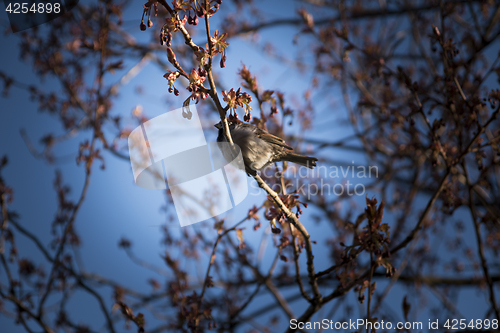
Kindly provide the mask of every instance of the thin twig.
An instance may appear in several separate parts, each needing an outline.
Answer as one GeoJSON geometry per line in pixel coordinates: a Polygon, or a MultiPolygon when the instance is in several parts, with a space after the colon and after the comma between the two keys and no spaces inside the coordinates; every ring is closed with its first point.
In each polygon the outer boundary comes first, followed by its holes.
{"type": "Polygon", "coordinates": [[[468,174],[467,167],[465,162],[463,162],[462,165],[464,169],[464,173],[467,181],[469,200],[469,210],[470,210],[473,222],[478,250],[478,254],[481,262],[481,266],[483,271],[484,277],[488,286],[490,302],[493,309],[495,313],[496,318],[500,321],[500,312],[498,307],[496,303],[496,299],[493,284],[491,277],[489,273],[489,269],[486,261],[484,249],[483,242],[481,238],[481,228],[473,198],[474,194],[473,189],[470,178],[468,174]]]}

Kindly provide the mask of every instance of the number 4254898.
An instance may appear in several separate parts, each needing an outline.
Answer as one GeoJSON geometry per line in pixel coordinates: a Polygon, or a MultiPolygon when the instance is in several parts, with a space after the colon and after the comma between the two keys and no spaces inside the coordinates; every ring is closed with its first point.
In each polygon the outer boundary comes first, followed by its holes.
{"type": "Polygon", "coordinates": [[[473,319],[468,322],[464,319],[448,319],[443,326],[449,330],[454,330],[459,329],[463,330],[468,328],[473,330],[475,329],[479,330],[484,329],[495,329],[495,330],[499,328],[499,323],[497,319],[490,320],[488,319],[483,320],[479,319],[473,319]]]}
{"type": "Polygon", "coordinates": [[[33,3],[30,7],[30,3],[9,3],[6,9],[7,12],[13,14],[24,14],[31,13],[35,14],[48,13],[48,14],[52,13],[61,13],[61,3],[33,3]]]}

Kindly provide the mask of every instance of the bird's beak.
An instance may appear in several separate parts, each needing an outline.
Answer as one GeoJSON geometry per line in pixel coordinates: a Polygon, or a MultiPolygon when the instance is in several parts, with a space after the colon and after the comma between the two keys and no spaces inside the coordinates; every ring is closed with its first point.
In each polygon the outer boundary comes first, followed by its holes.
{"type": "Polygon", "coordinates": [[[216,129],[221,129],[222,127],[223,126],[219,123],[215,124],[214,127],[218,128],[216,129]]]}

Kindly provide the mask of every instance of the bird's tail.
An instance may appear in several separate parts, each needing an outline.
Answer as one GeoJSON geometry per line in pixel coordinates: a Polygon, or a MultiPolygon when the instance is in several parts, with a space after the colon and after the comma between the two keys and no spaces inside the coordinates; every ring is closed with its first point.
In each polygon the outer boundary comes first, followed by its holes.
{"type": "Polygon", "coordinates": [[[283,159],[284,160],[302,165],[312,169],[316,166],[316,161],[318,161],[318,159],[314,157],[311,157],[298,154],[291,152],[287,152],[283,159]]]}

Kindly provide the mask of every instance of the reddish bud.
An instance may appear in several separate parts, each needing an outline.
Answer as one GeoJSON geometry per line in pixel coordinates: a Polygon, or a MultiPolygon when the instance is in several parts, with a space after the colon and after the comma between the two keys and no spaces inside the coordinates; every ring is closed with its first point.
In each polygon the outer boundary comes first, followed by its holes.
{"type": "Polygon", "coordinates": [[[205,12],[205,10],[201,5],[200,8],[196,10],[196,14],[199,18],[200,17],[204,16],[205,12]]]}
{"type": "Polygon", "coordinates": [[[168,48],[167,51],[167,57],[170,63],[176,67],[179,67],[179,64],[177,60],[174,52],[171,48],[168,48]]]}
{"type": "Polygon", "coordinates": [[[434,34],[438,37],[442,36],[441,35],[441,34],[438,28],[434,25],[432,25],[434,34]]]}
{"type": "Polygon", "coordinates": [[[198,75],[201,76],[207,76],[207,74],[206,70],[202,69],[203,68],[199,68],[198,71],[198,75]]]}
{"type": "Polygon", "coordinates": [[[171,48],[168,48],[167,51],[168,60],[171,62],[172,62],[176,61],[176,57],[175,54],[171,48]]]}
{"type": "Polygon", "coordinates": [[[191,12],[189,12],[189,15],[187,20],[188,24],[195,25],[197,25],[199,21],[198,20],[198,16],[197,16],[195,11],[194,16],[191,16],[191,12]]]}

